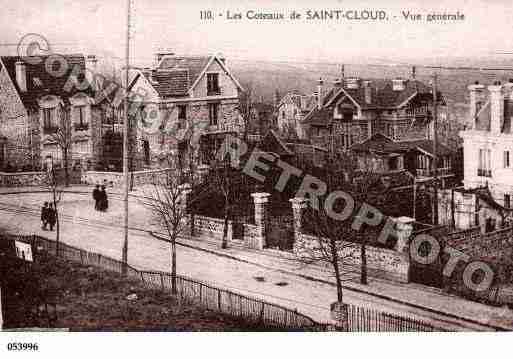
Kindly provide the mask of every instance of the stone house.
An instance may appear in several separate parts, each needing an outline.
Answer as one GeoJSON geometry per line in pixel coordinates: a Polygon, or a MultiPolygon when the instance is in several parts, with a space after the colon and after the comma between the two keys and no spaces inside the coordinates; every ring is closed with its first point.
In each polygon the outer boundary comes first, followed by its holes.
{"type": "Polygon", "coordinates": [[[101,155],[102,147],[102,121],[104,114],[100,103],[95,100],[95,88],[93,78],[97,59],[93,56],[84,57],[81,53],[71,55],[60,55],[29,57],[0,56],[0,135],[3,139],[1,148],[0,167],[10,170],[32,170],[51,165],[64,166],[65,158],[63,147],[68,147],[68,166],[92,167],[101,155]]]}
{"type": "Polygon", "coordinates": [[[326,94],[323,81],[319,79],[317,93],[322,95],[317,98],[317,104],[304,118],[301,124],[303,131],[313,142],[322,144],[336,152],[348,151],[352,145],[366,140],[376,133],[382,134],[393,140],[419,140],[430,139],[432,135],[431,107],[433,99],[430,87],[415,79],[370,79],[366,80],[354,77],[336,80],[332,88],[326,94]]]}
{"type": "MultiPolygon", "coordinates": [[[[433,148],[433,141],[428,139],[410,140],[394,140],[380,133],[377,133],[368,139],[350,147],[351,152],[355,155],[358,170],[367,171],[378,173],[407,170],[420,182],[433,178],[434,172],[432,168],[432,163],[434,159],[433,148]]],[[[454,177],[454,173],[452,169],[452,151],[442,144],[437,144],[438,167],[437,176],[441,181],[444,188],[454,177]]]]}
{"type": "Polygon", "coordinates": [[[512,223],[513,215],[513,166],[512,162],[513,142],[513,80],[505,84],[497,82],[490,86],[486,87],[482,84],[476,83],[468,87],[470,94],[469,117],[466,130],[460,132],[463,142],[464,173],[463,188],[456,188],[456,201],[453,194],[442,194],[447,198],[452,197],[451,206],[455,208],[456,213],[467,213],[467,216],[457,215],[455,221],[453,215],[448,216],[446,208],[439,218],[445,217],[445,221],[454,221],[455,227],[464,229],[478,225],[483,226],[486,221],[494,221],[497,227],[512,223]]]}
{"type": "Polygon", "coordinates": [[[239,108],[240,93],[243,89],[227,67],[225,58],[221,56],[177,56],[173,54],[158,54],[157,64],[155,68],[131,69],[130,82],[136,92],[143,94],[143,99],[138,113],[137,140],[137,152],[143,166],[149,168],[167,167],[170,159],[184,165],[192,162],[196,164],[211,164],[215,153],[227,134],[241,135],[244,131],[244,123],[239,108]]]}
{"type": "Polygon", "coordinates": [[[301,139],[306,139],[307,135],[303,130],[303,128],[300,124],[304,118],[312,109],[316,102],[316,95],[306,95],[298,91],[291,91],[284,95],[278,103],[275,111],[277,130],[282,137],[293,137],[301,139]]]}

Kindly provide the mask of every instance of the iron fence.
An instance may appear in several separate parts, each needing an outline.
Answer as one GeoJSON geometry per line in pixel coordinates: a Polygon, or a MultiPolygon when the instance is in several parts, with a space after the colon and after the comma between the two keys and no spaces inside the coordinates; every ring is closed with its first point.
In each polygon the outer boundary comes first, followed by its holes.
{"type": "MultiPolygon", "coordinates": [[[[332,325],[319,323],[309,317],[294,310],[275,304],[216,287],[210,284],[183,276],[176,275],[176,294],[181,299],[198,305],[204,308],[255,324],[262,329],[293,331],[328,331],[336,329],[332,325]]],[[[442,330],[422,321],[365,308],[348,305],[348,327],[350,332],[429,332],[442,330]]],[[[124,265],[121,261],[64,244],[59,242],[58,255],[65,259],[79,262],[84,265],[95,266],[118,273],[123,273],[124,265]]],[[[158,290],[171,293],[173,277],[170,273],[150,271],[140,271],[128,265],[126,265],[127,277],[141,281],[147,289],[158,290]]],[[[38,251],[42,251],[52,254],[56,253],[57,243],[44,237],[34,235],[32,236],[10,236],[5,238],[12,240],[18,240],[32,244],[38,251]]]]}
{"type": "MultiPolygon", "coordinates": [[[[296,310],[289,309],[282,306],[216,287],[210,284],[183,276],[176,275],[176,294],[182,300],[196,304],[206,309],[214,311],[252,323],[256,324],[258,328],[276,330],[299,331],[309,330],[313,331],[328,330],[328,325],[318,323],[311,318],[300,313],[296,310]]],[[[58,255],[62,258],[86,265],[95,266],[118,273],[123,273],[123,262],[65,244],[59,243],[58,255]]],[[[126,266],[128,277],[141,281],[147,289],[160,290],[171,293],[173,276],[168,273],[162,272],[140,271],[130,266],[126,266]]],[[[33,247],[51,254],[55,254],[57,249],[57,242],[38,236],[10,236],[10,239],[31,243],[33,247]]]]}
{"type": "Polygon", "coordinates": [[[423,332],[442,331],[442,329],[433,327],[432,325],[416,319],[399,316],[383,312],[367,308],[358,307],[350,305],[348,308],[348,319],[349,331],[354,332],[423,332]]]}

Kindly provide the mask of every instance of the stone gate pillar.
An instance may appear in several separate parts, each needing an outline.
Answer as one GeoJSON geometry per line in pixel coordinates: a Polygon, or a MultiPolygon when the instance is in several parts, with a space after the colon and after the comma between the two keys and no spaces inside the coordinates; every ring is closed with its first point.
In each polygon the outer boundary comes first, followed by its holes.
{"type": "Polygon", "coordinates": [[[293,211],[293,220],[294,238],[294,242],[298,244],[300,234],[302,229],[303,221],[303,215],[304,211],[307,207],[307,198],[298,197],[297,198],[293,198],[289,200],[291,202],[293,211]]]}
{"type": "Polygon", "coordinates": [[[396,225],[397,236],[396,251],[403,252],[409,250],[409,243],[411,235],[413,231],[413,224],[415,221],[415,219],[410,217],[403,216],[395,219],[396,225]]]}
{"type": "Polygon", "coordinates": [[[253,197],[255,212],[254,214],[255,218],[255,224],[257,228],[257,232],[255,238],[255,243],[252,244],[253,249],[257,249],[262,250],[266,244],[267,236],[268,219],[267,206],[269,199],[270,193],[254,193],[250,195],[253,197]]]}

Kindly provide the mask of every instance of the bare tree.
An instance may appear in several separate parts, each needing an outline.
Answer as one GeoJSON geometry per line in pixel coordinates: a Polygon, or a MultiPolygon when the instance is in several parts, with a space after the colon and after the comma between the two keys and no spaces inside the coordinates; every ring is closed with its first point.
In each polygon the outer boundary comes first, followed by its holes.
{"type": "Polygon", "coordinates": [[[146,191],[142,200],[143,205],[151,211],[156,224],[165,230],[171,247],[171,265],[172,287],[172,293],[177,294],[176,275],[177,271],[176,242],[179,237],[185,233],[188,225],[187,220],[189,216],[188,206],[192,204],[195,196],[190,191],[190,187],[184,186],[184,172],[179,168],[175,167],[173,171],[168,172],[165,178],[155,178],[151,190],[146,191]]]}
{"type": "Polygon", "coordinates": [[[248,134],[253,121],[253,82],[249,82],[244,85],[244,91],[240,95],[240,97],[238,109],[242,119],[243,127],[242,140],[247,141],[248,134]]]}
{"type": "Polygon", "coordinates": [[[227,160],[215,163],[209,177],[209,183],[213,192],[222,194],[224,202],[224,208],[223,217],[224,221],[222,243],[221,247],[224,249],[228,248],[228,227],[229,221],[232,215],[232,194],[234,181],[233,178],[233,169],[227,160]]]}
{"type": "Polygon", "coordinates": [[[64,169],[65,181],[65,185],[67,188],[70,184],[69,174],[69,170],[70,154],[72,145],[70,116],[69,107],[65,106],[61,112],[60,110],[60,125],[56,128],[54,133],[50,137],[52,141],[54,141],[59,148],[62,154],[63,165],[64,169]]]}

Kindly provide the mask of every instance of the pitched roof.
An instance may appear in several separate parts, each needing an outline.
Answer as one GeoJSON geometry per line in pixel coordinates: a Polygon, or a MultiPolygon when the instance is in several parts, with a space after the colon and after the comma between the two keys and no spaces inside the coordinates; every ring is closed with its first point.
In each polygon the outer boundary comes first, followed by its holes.
{"type": "Polygon", "coordinates": [[[367,79],[359,81],[361,82],[357,89],[351,89],[346,86],[337,85],[330,89],[323,98],[321,109],[314,107],[304,120],[305,123],[323,125],[328,124],[332,117],[334,106],[341,97],[346,96],[362,109],[375,109],[379,110],[394,109],[404,105],[410,99],[417,98],[421,101],[428,101],[432,99],[431,88],[417,80],[404,80],[404,90],[398,91],[393,89],[393,79],[367,79]],[[369,81],[370,95],[369,103],[366,98],[366,89],[362,82],[369,81]]]}
{"type": "MultiPolygon", "coordinates": [[[[377,133],[368,139],[362,142],[356,144],[351,147],[351,150],[358,152],[373,152],[385,154],[393,154],[395,153],[400,154],[414,150],[421,151],[433,157],[433,141],[426,139],[399,141],[395,141],[384,135],[379,133],[377,133]]],[[[443,145],[438,143],[437,148],[438,156],[448,155],[451,153],[450,149],[443,145]]]]}
{"type": "Polygon", "coordinates": [[[158,71],[165,70],[171,71],[176,70],[188,70],[189,74],[189,86],[195,82],[209,62],[212,56],[192,56],[188,57],[182,56],[172,56],[167,56],[163,58],[158,67],[158,71]]]}
{"type": "Polygon", "coordinates": [[[48,56],[40,56],[41,61],[34,65],[30,59],[14,56],[4,56],[0,57],[1,61],[5,67],[22,101],[26,108],[38,108],[37,100],[41,97],[47,95],[55,95],[60,97],[65,100],[79,92],[92,94],[92,89],[88,86],[86,90],[79,90],[74,86],[68,91],[65,90],[65,85],[76,65],[80,70],[78,80],[83,82],[85,69],[85,59],[83,55],[79,54],[74,54],[70,55],[62,55],[66,60],[68,65],[67,70],[63,76],[58,77],[51,74],[45,69],[45,62],[48,56]],[[16,62],[23,61],[26,66],[26,75],[27,91],[21,92],[16,80],[16,62]]]}

